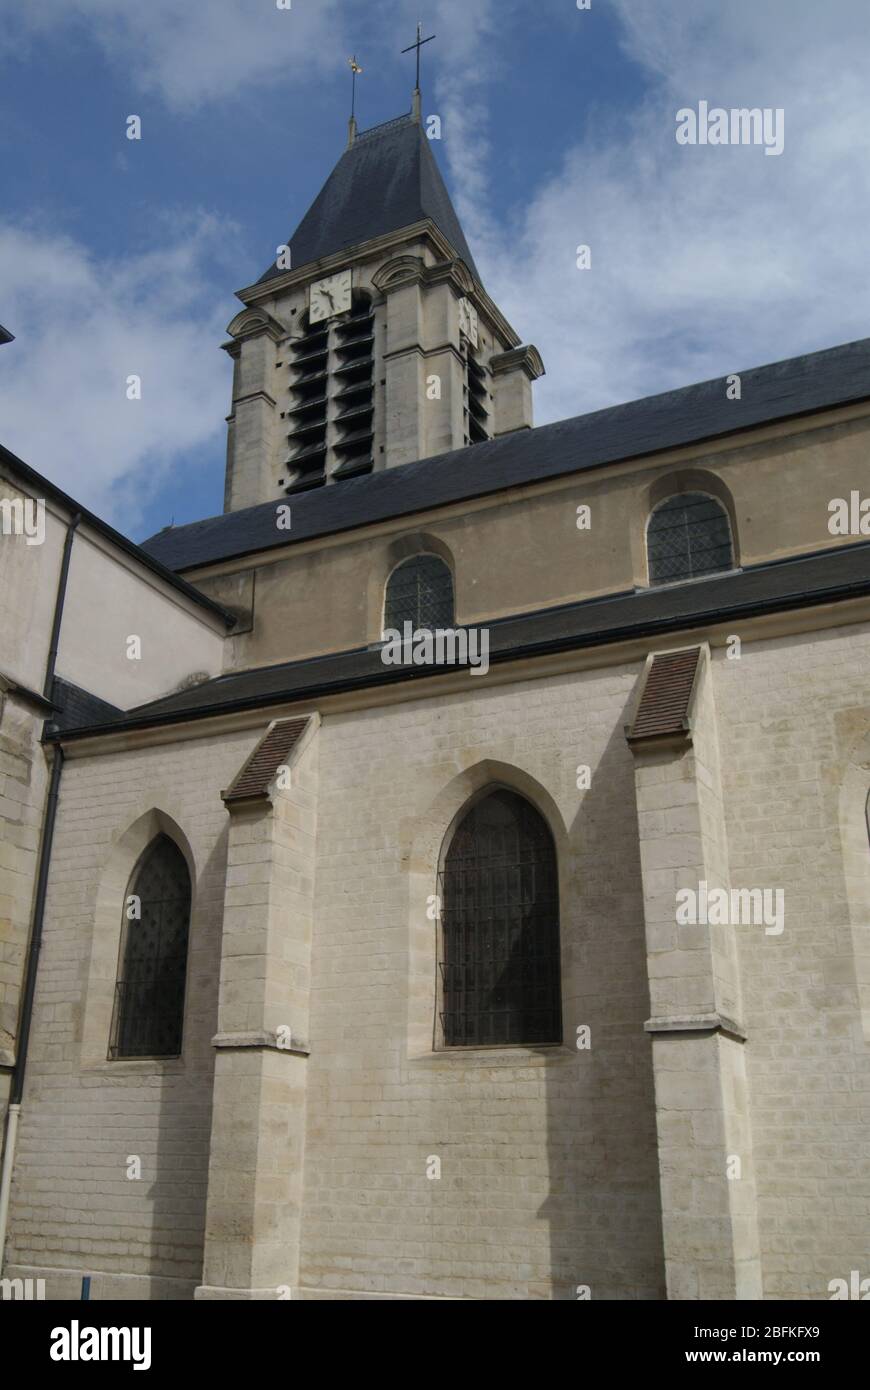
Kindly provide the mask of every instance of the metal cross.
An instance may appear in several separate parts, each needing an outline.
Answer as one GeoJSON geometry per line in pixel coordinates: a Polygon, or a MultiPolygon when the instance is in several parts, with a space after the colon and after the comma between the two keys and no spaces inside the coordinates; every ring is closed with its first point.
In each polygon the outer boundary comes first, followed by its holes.
{"type": "Polygon", "coordinates": [[[422,33],[423,27],[420,21],[417,26],[417,35],[416,42],[402,51],[403,54],[416,49],[416,89],[420,90],[420,49],[426,43],[431,41],[438,36],[432,35],[425,39],[422,38],[422,33]]]}

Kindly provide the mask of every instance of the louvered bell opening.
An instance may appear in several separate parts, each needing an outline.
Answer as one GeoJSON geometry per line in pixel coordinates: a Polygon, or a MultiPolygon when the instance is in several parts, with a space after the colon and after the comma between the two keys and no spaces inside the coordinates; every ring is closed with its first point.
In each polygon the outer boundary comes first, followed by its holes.
{"type": "Polygon", "coordinates": [[[374,464],[374,392],[373,385],[375,326],[374,312],[370,306],[359,298],[350,316],[340,321],[336,327],[335,348],[338,365],[335,372],[336,437],[333,444],[337,463],[332,476],[339,479],[360,475],[372,471],[374,464]]]}
{"type": "Polygon", "coordinates": [[[465,412],[466,437],[469,443],[484,442],[490,438],[490,424],[488,404],[488,378],[485,370],[476,360],[469,349],[466,361],[465,412]]]}
{"type": "Polygon", "coordinates": [[[339,323],[336,335],[336,343],[339,351],[355,349],[359,344],[372,344],[374,340],[374,316],[371,310],[356,313],[339,323]]]}
{"type": "Polygon", "coordinates": [[[325,483],[328,396],[329,326],[316,325],[307,327],[301,336],[294,341],[292,358],[289,365],[293,374],[291,381],[291,401],[286,412],[288,444],[291,452],[284,466],[287,482],[285,488],[287,494],[311,490],[325,483]]]}

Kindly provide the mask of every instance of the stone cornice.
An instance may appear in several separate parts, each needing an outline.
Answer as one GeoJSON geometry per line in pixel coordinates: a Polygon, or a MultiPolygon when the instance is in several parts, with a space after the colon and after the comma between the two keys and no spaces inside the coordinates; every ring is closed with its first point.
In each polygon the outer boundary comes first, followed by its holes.
{"type": "Polygon", "coordinates": [[[456,282],[491,321],[500,337],[512,347],[521,345],[519,336],[484,289],[475,279],[463,260],[457,257],[453,247],[431,219],[424,219],[400,230],[371,240],[360,246],[346,249],[237,291],[237,297],[248,306],[260,305],[293,288],[304,285],[352,262],[371,259],[424,237],[431,242],[445,266],[427,267],[428,274],[441,274],[462,276],[456,282]],[[454,264],[462,267],[461,272],[451,270],[454,264]]]}
{"type": "MultiPolygon", "coordinates": [[[[248,307],[235,316],[226,329],[232,340],[251,338],[267,334],[276,342],[282,342],[288,335],[283,326],[263,308],[259,307],[248,307]]],[[[232,342],[221,345],[229,352],[235,344],[232,342]]]]}
{"type": "Polygon", "coordinates": [[[273,407],[276,405],[276,401],[265,390],[257,390],[236,397],[233,402],[233,415],[235,415],[235,409],[238,405],[246,402],[260,399],[265,401],[273,407]]]}
{"type": "Polygon", "coordinates": [[[402,358],[413,353],[424,359],[430,358],[446,352],[451,354],[458,362],[464,366],[465,360],[461,353],[452,343],[447,342],[428,348],[423,348],[419,343],[412,343],[405,346],[383,354],[382,360],[384,363],[402,358]]]}
{"type": "Polygon", "coordinates": [[[652,1035],[664,1035],[694,1033],[713,1034],[719,1032],[739,1042],[745,1042],[748,1036],[742,1025],[718,1012],[678,1016],[663,1016],[650,1018],[644,1024],[644,1031],[652,1035]]]}
{"type": "Polygon", "coordinates": [[[523,369],[532,382],[545,374],[545,368],[539,352],[533,345],[525,344],[511,349],[507,351],[493,356],[490,360],[489,366],[494,377],[518,369],[523,369]]]}
{"type": "Polygon", "coordinates": [[[310,1055],[310,1048],[306,1042],[290,1040],[292,1045],[288,1047],[279,1045],[276,1034],[272,1032],[253,1030],[248,1032],[216,1034],[211,1041],[213,1047],[217,1050],[261,1049],[278,1051],[289,1055],[306,1056],[310,1055]]]}

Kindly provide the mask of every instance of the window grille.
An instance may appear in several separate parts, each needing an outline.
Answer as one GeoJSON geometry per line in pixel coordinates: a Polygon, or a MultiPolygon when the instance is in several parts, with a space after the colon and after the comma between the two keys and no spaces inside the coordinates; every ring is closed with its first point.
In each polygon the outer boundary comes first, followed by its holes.
{"type": "Polygon", "coordinates": [[[110,1055],[114,1057],[166,1057],[180,1055],[181,1047],[191,895],[190,876],[182,853],[168,836],[160,836],[151,844],[135,873],[124,904],[124,937],[121,970],[117,981],[110,1055]],[[129,916],[131,896],[138,900],[140,916],[129,916]]]}
{"type": "Polygon", "coordinates": [[[648,563],[650,583],[655,584],[678,581],[728,570],[733,567],[733,551],[730,527],[725,509],[714,498],[701,494],[679,494],[669,498],[656,508],[650,517],[647,536],[648,563]]]}
{"type": "Polygon", "coordinates": [[[387,583],[384,619],[384,630],[395,630],[403,634],[403,623],[410,622],[416,630],[451,629],[455,623],[453,584],[449,566],[435,555],[418,555],[404,562],[393,571],[387,583]]]}
{"type": "Polygon", "coordinates": [[[440,876],[442,1020],[445,1047],[509,1044],[553,1044],[561,1041],[560,941],[557,862],[551,833],[539,813],[518,794],[498,789],[471,806],[453,836],[440,876]]]}

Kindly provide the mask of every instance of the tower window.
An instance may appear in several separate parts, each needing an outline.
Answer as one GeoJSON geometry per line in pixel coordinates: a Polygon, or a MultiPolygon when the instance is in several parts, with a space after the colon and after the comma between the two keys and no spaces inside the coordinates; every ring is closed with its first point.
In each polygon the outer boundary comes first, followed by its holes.
{"type": "Polygon", "coordinates": [[[673,495],[655,508],[649,520],[647,535],[648,565],[650,584],[668,583],[733,569],[733,545],[728,517],[722,505],[712,497],[698,492],[673,495]]]}
{"type": "Polygon", "coordinates": [[[180,1055],[191,900],[191,884],[187,864],[176,843],[163,834],[153,841],[135,870],[125,901],[121,964],[117,983],[110,1055],[114,1057],[168,1057],[180,1055]]]}
{"type": "Polygon", "coordinates": [[[508,1044],[554,1044],[561,1041],[561,998],[558,881],[555,847],[548,826],[534,806],[512,791],[496,789],[470,807],[453,835],[440,877],[441,921],[440,967],[443,1004],[441,1016],[444,1043],[447,1047],[508,1044]]]}
{"type": "Polygon", "coordinates": [[[402,632],[405,622],[411,623],[415,631],[452,628],[454,621],[454,596],[452,576],[448,565],[436,555],[422,554],[405,561],[392,572],[387,583],[384,613],[384,629],[402,632]]]}

